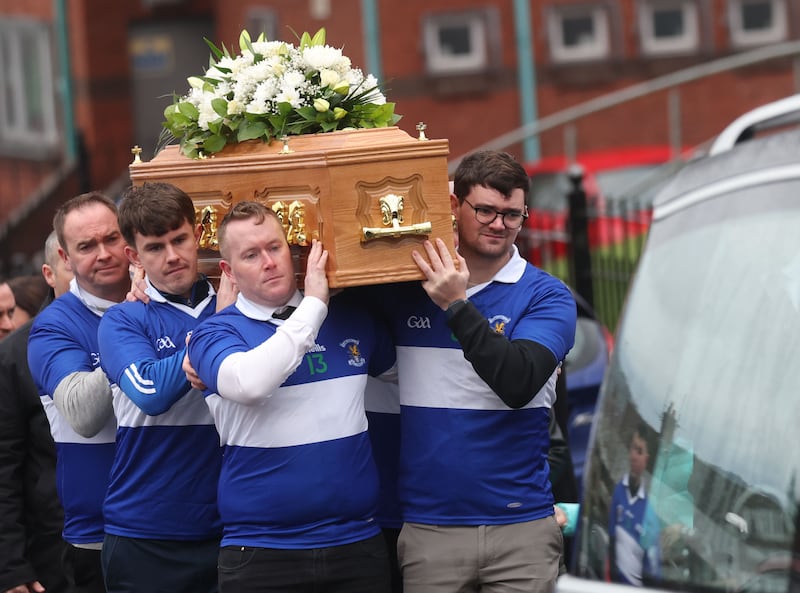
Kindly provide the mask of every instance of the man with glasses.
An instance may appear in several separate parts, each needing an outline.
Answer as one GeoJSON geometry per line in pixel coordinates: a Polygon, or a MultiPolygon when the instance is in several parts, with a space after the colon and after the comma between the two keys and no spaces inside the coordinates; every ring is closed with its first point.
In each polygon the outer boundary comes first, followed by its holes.
{"type": "Polygon", "coordinates": [[[399,490],[404,522],[398,542],[398,555],[405,593],[459,591],[553,591],[562,552],[562,534],[555,520],[548,471],[549,423],[559,365],[574,342],[576,305],[565,284],[522,260],[514,244],[527,213],[524,199],[530,185],[524,169],[507,153],[484,151],[467,156],[456,171],[451,202],[457,228],[458,252],[454,260],[441,239],[425,243],[425,254],[414,252],[414,259],[427,280],[394,286],[385,295],[397,348],[401,412],[399,490]]]}

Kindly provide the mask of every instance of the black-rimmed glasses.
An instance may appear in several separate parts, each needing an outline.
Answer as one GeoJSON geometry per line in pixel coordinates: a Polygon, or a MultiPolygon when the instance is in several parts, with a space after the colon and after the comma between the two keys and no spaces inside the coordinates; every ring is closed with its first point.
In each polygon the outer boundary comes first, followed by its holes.
{"type": "Polygon", "coordinates": [[[481,224],[488,225],[495,221],[498,216],[500,216],[505,227],[510,230],[515,230],[521,227],[525,219],[528,217],[527,212],[513,211],[500,212],[491,208],[481,206],[477,207],[471,204],[467,199],[462,200],[474,210],[476,220],[481,224]]]}

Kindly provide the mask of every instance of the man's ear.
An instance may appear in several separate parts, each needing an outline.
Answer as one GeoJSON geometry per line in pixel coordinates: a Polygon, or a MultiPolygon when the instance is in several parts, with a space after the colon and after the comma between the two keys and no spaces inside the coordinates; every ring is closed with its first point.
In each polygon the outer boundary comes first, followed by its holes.
{"type": "Polygon", "coordinates": [[[128,245],[124,249],[125,253],[129,260],[131,264],[139,268],[143,267],[142,266],[139,257],[138,253],[135,249],[128,245]]]}
{"type": "Polygon", "coordinates": [[[195,241],[196,245],[199,247],[200,240],[203,232],[203,228],[202,224],[197,224],[195,227],[194,231],[195,241]]]}
{"type": "Polygon", "coordinates": [[[72,268],[69,257],[67,253],[63,248],[59,246],[58,249],[58,254],[64,263],[67,270],[74,273],[74,271],[72,268]]]}
{"type": "Polygon", "coordinates": [[[41,272],[46,282],[51,288],[55,288],[56,282],[55,273],[52,267],[46,263],[42,265],[41,272]]]}
{"type": "Polygon", "coordinates": [[[232,269],[229,263],[226,260],[222,259],[219,262],[220,269],[231,281],[235,282],[235,277],[232,272],[232,269]]]}

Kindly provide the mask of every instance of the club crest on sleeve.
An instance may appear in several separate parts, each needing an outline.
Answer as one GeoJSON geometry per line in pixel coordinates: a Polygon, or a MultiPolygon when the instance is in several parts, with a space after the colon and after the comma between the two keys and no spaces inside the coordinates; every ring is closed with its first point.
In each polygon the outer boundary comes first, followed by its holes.
{"type": "Polygon", "coordinates": [[[496,333],[501,335],[505,335],[505,331],[506,325],[510,322],[510,318],[506,316],[502,315],[497,315],[488,319],[489,324],[492,330],[496,333]]]}

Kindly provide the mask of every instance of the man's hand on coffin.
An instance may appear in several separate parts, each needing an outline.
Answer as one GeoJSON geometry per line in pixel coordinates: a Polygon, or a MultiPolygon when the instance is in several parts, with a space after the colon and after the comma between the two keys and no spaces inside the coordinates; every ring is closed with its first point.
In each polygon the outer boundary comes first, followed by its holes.
{"type": "Polygon", "coordinates": [[[429,241],[424,242],[427,259],[416,250],[412,251],[412,257],[426,279],[421,283],[424,289],[437,306],[445,311],[454,302],[466,299],[466,292],[469,275],[469,271],[463,257],[456,252],[457,266],[443,239],[436,238],[436,247],[429,241]]]}
{"type": "Polygon", "coordinates": [[[328,251],[323,249],[321,243],[314,238],[307,260],[307,266],[304,284],[304,292],[305,296],[312,296],[318,298],[327,304],[329,299],[329,288],[326,273],[326,265],[328,257],[328,251]]]}

